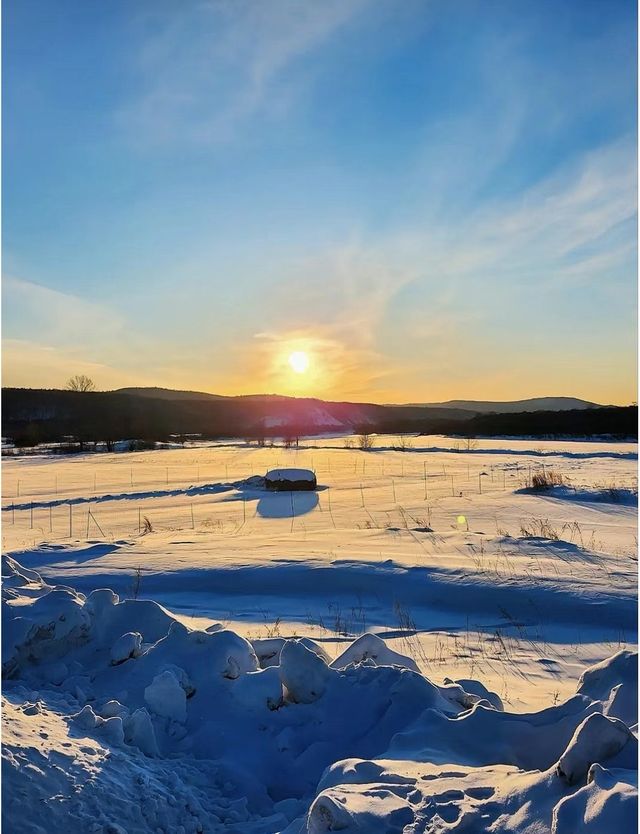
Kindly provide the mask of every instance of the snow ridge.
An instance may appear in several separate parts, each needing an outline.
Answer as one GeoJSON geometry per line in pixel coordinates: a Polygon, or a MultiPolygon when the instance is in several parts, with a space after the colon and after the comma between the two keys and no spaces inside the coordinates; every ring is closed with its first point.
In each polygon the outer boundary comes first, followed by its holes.
{"type": "Polygon", "coordinates": [[[381,638],[365,633],[333,661],[310,640],[248,640],[216,624],[205,631],[190,630],[153,601],[121,600],[110,590],[97,590],[86,596],[65,587],[48,585],[38,574],[5,557],[3,564],[4,777],[7,781],[3,813],[11,831],[125,834],[160,831],[181,834],[224,830],[249,834],[316,834],[327,831],[364,832],[462,831],[529,832],[535,820],[536,831],[560,834],[632,830],[637,812],[637,653],[623,651],[583,674],[576,694],[565,702],[533,714],[506,713],[499,698],[476,680],[436,683],[421,674],[414,660],[389,649],[381,638]]]}

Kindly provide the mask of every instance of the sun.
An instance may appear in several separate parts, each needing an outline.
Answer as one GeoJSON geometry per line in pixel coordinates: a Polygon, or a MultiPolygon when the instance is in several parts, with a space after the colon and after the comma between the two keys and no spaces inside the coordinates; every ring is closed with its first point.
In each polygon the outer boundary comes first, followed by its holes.
{"type": "Polygon", "coordinates": [[[309,365],[309,359],[307,354],[302,351],[295,351],[289,355],[288,360],[289,365],[295,373],[301,374],[305,373],[309,365]]]}

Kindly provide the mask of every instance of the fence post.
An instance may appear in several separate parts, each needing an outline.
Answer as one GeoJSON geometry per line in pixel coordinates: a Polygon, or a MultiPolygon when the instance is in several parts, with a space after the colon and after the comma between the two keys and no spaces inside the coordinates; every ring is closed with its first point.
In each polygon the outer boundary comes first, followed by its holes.
{"type": "Polygon", "coordinates": [[[327,493],[328,503],[328,508],[334,529],[336,529],[336,525],[334,516],[333,515],[331,501],[331,494],[330,489],[327,493]]]}
{"type": "Polygon", "coordinates": [[[72,536],[72,505],[73,504],[69,503],[69,537],[71,540],[72,536]]]}

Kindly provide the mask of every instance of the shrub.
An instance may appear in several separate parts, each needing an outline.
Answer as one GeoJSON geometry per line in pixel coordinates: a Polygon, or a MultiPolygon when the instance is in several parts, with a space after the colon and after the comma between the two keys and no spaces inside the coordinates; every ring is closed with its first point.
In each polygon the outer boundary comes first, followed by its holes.
{"type": "Polygon", "coordinates": [[[361,433],[357,438],[358,447],[362,450],[368,451],[372,449],[374,445],[374,439],[372,435],[367,433],[361,433]]]}
{"type": "Polygon", "coordinates": [[[544,471],[535,473],[531,479],[531,489],[538,491],[545,491],[564,484],[564,479],[561,473],[551,469],[547,470],[542,469],[544,471]]]}

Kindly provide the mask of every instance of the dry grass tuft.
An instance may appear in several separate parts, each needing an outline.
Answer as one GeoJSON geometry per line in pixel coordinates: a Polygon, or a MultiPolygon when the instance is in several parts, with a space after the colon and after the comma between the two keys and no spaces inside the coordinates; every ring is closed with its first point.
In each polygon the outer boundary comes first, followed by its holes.
{"type": "Polygon", "coordinates": [[[538,491],[542,491],[549,490],[556,486],[564,485],[565,481],[562,473],[551,469],[543,469],[543,471],[533,474],[531,481],[531,489],[538,491]]]}

